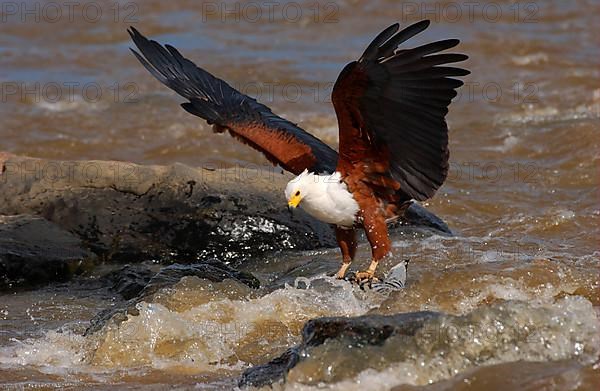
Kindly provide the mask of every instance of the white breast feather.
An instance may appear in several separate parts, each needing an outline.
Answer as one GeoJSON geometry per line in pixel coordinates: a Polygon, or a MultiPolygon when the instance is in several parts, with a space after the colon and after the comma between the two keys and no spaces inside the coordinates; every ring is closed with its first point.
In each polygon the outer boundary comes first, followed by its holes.
{"type": "Polygon", "coordinates": [[[359,207],[352,195],[348,190],[346,184],[341,181],[341,174],[338,172],[328,176],[314,175],[313,180],[305,182],[303,189],[303,197],[300,206],[308,213],[321,221],[343,227],[351,227],[355,222],[359,207]]]}

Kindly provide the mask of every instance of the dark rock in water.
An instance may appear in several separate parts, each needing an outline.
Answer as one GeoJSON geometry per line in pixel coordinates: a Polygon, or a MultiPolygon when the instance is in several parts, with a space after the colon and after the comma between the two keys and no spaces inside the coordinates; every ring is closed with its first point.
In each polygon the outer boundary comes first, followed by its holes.
{"type": "Polygon", "coordinates": [[[303,329],[303,347],[308,347],[317,346],[325,342],[326,340],[335,338],[340,339],[345,338],[351,340],[353,345],[357,346],[366,345],[379,345],[392,335],[403,335],[412,336],[422,326],[424,322],[440,315],[439,313],[425,311],[419,312],[390,315],[366,315],[352,318],[342,317],[329,317],[314,319],[307,322],[303,329]]]}
{"type": "Polygon", "coordinates": [[[208,259],[201,263],[191,264],[175,264],[164,267],[155,275],[151,279],[147,285],[141,293],[142,296],[147,296],[166,286],[170,286],[176,283],[186,276],[194,276],[216,282],[221,282],[226,279],[230,279],[238,281],[252,288],[256,289],[260,287],[260,282],[252,274],[235,270],[217,259],[208,259]]]}
{"type": "Polygon", "coordinates": [[[311,348],[322,344],[329,339],[342,339],[348,344],[358,347],[366,345],[380,345],[391,336],[398,335],[412,336],[429,320],[440,316],[441,314],[433,312],[417,312],[385,316],[381,315],[367,315],[353,318],[341,317],[327,317],[310,320],[305,325],[302,332],[302,342],[298,346],[288,349],[285,353],[266,364],[248,369],[242,375],[238,383],[239,387],[250,386],[260,387],[272,384],[284,378],[288,371],[300,361],[303,353],[311,348]]]}
{"type": "Polygon", "coordinates": [[[0,290],[24,286],[29,287],[56,281],[66,281],[73,275],[85,270],[93,261],[93,254],[85,249],[80,239],[50,222],[40,217],[21,215],[13,216],[0,216],[0,290]]]}
{"type": "Polygon", "coordinates": [[[156,273],[147,266],[142,264],[136,264],[132,265],[126,265],[101,277],[99,281],[101,285],[110,287],[111,292],[117,293],[127,300],[134,298],[140,294],[156,273]]]}
{"type": "Polygon", "coordinates": [[[286,374],[300,361],[300,347],[294,347],[289,349],[280,356],[274,359],[268,363],[263,365],[255,366],[245,371],[238,382],[238,387],[252,386],[255,387],[262,387],[273,384],[281,379],[285,378],[286,374]]]}
{"type": "MultiPolygon", "coordinates": [[[[301,211],[291,217],[288,213],[282,192],[290,176],[281,174],[278,169],[260,170],[245,168],[226,169],[194,168],[179,164],[168,166],[144,166],[123,162],[99,161],[55,161],[12,156],[0,153],[0,215],[28,214],[41,216],[82,239],[87,246],[104,260],[130,263],[151,259],[170,263],[174,260],[180,263],[212,258],[237,262],[274,250],[306,250],[337,245],[331,227],[314,219],[301,211]]],[[[442,221],[415,203],[409,209],[402,225],[417,225],[449,233],[442,221]]]]}
{"type": "Polygon", "coordinates": [[[120,322],[126,319],[128,314],[137,315],[136,304],[148,298],[161,289],[172,286],[187,276],[194,276],[216,282],[221,282],[227,279],[236,280],[252,288],[260,288],[260,282],[252,274],[236,270],[215,259],[210,259],[200,263],[192,264],[175,264],[164,267],[157,273],[153,273],[148,267],[141,265],[128,265],[101,278],[111,282],[114,289],[128,300],[101,312],[91,322],[90,326],[86,331],[86,335],[98,331],[109,321],[120,322]]]}
{"type": "Polygon", "coordinates": [[[139,302],[135,299],[131,299],[127,301],[119,303],[112,307],[110,307],[101,311],[90,320],[90,326],[84,331],[84,336],[87,336],[99,331],[109,322],[113,322],[117,324],[127,320],[128,315],[138,315],[139,313],[135,306],[139,302]]]}

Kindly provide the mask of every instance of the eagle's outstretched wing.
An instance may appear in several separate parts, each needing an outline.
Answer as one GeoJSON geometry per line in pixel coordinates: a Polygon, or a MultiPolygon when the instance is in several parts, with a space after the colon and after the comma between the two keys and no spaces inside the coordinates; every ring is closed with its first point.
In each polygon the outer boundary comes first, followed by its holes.
{"type": "Polygon", "coordinates": [[[448,130],[445,118],[450,102],[457,94],[455,90],[464,83],[450,77],[470,74],[468,70],[442,65],[466,60],[468,56],[461,54],[436,54],[459,44],[457,39],[442,40],[410,49],[397,49],[398,45],[426,29],[430,22],[425,20],[414,24],[399,32],[399,24],[394,24],[379,34],[367,48],[359,60],[348,64],[341,73],[334,87],[332,98],[338,119],[340,138],[338,170],[347,173],[360,168],[365,178],[373,178],[373,184],[401,194],[405,198],[420,200],[430,198],[445,180],[448,170],[448,130]]]}
{"type": "Polygon", "coordinates": [[[272,162],[297,175],[306,169],[318,173],[332,173],[335,169],[338,154],[323,142],[292,123],[274,114],[268,107],[241,93],[222,80],[215,77],[184,57],[173,47],[169,45],[164,46],[143,36],[135,28],[131,27],[129,33],[140,52],[132,51],[138,59],[154,77],[189,101],[181,105],[185,110],[204,119],[218,131],[228,130],[231,135],[261,152],[272,162]]]}

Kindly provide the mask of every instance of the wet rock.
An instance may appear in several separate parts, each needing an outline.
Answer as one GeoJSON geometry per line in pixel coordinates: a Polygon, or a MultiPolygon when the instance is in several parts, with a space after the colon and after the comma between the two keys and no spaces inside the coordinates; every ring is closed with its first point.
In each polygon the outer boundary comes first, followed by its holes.
{"type": "Polygon", "coordinates": [[[212,258],[243,262],[245,258],[272,250],[295,249],[302,250],[335,245],[334,236],[330,227],[315,220],[304,213],[297,213],[291,218],[286,208],[282,189],[289,178],[275,170],[263,171],[242,168],[218,170],[204,168],[197,169],[179,164],[168,166],[144,166],[121,162],[99,161],[54,161],[21,157],[4,156],[0,178],[0,214],[16,214],[25,213],[41,216],[80,237],[95,252],[107,260],[133,262],[151,259],[168,262],[186,262],[212,258]]]}
{"type": "Polygon", "coordinates": [[[132,299],[139,295],[148,284],[152,278],[157,273],[144,264],[135,264],[133,265],[126,265],[103,276],[99,279],[100,285],[109,287],[111,292],[117,293],[126,300],[132,299]]]}
{"type": "Polygon", "coordinates": [[[262,387],[270,385],[284,378],[287,373],[300,361],[300,347],[295,347],[289,349],[280,356],[274,359],[267,364],[253,367],[250,369],[245,371],[238,382],[238,387],[252,386],[255,387],[262,387]]]}
{"type": "Polygon", "coordinates": [[[0,216],[0,290],[4,290],[17,287],[30,287],[51,282],[68,280],[73,275],[83,271],[93,262],[93,254],[86,249],[79,238],[48,221],[40,217],[24,215],[15,215],[13,216],[0,216]]]}
{"type": "Polygon", "coordinates": [[[110,281],[115,291],[121,294],[127,301],[118,304],[101,312],[91,321],[91,325],[86,331],[86,335],[101,330],[107,322],[112,321],[118,323],[127,319],[127,315],[138,315],[136,304],[144,300],[151,301],[151,296],[162,288],[173,286],[186,276],[194,276],[214,282],[221,282],[227,279],[236,280],[252,288],[260,288],[260,282],[252,274],[235,270],[217,259],[210,259],[194,264],[174,264],[164,267],[157,273],[153,273],[151,269],[143,265],[128,265],[103,277],[106,281],[110,281]]]}
{"type": "MultiPolygon", "coordinates": [[[[41,216],[82,239],[89,248],[105,260],[131,263],[150,259],[166,262],[193,262],[214,257],[239,264],[250,258],[270,251],[311,249],[337,246],[331,227],[316,220],[301,211],[290,217],[286,208],[283,190],[290,176],[281,174],[278,169],[260,170],[239,167],[232,169],[193,168],[180,164],[169,166],[145,166],[122,162],[106,161],[55,161],[0,154],[0,215],[28,214],[41,216]]],[[[419,205],[413,203],[401,225],[428,227],[440,232],[449,232],[444,223],[419,205]]]]}
{"type": "Polygon", "coordinates": [[[406,335],[411,336],[422,326],[424,322],[440,315],[437,313],[425,311],[423,312],[405,313],[386,316],[387,315],[367,315],[353,318],[341,317],[330,317],[320,318],[308,321],[303,330],[303,345],[306,347],[316,346],[323,343],[328,339],[336,338],[339,339],[348,338],[354,346],[367,345],[379,345],[392,335],[406,335]]]}
{"type": "Polygon", "coordinates": [[[314,319],[307,322],[302,331],[302,341],[298,346],[288,349],[285,353],[266,364],[248,369],[242,375],[238,383],[239,387],[250,386],[260,387],[272,384],[284,378],[288,371],[296,365],[302,358],[303,353],[311,348],[322,344],[329,339],[336,339],[343,340],[347,344],[357,347],[368,345],[380,345],[392,336],[398,335],[413,336],[428,320],[441,316],[438,312],[420,312],[390,315],[368,315],[350,318],[344,317],[329,317],[314,319]]]}
{"type": "Polygon", "coordinates": [[[208,259],[201,263],[191,264],[175,264],[162,268],[156,275],[155,274],[141,293],[142,296],[149,295],[166,286],[170,286],[180,281],[182,277],[191,276],[207,279],[213,282],[221,282],[227,279],[235,280],[255,289],[260,287],[260,282],[252,274],[236,270],[216,259],[208,259]]]}

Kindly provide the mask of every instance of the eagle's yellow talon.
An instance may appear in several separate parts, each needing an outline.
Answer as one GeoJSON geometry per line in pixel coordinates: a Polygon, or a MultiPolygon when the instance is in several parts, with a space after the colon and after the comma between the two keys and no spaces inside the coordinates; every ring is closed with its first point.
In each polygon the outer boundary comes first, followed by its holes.
{"type": "Polygon", "coordinates": [[[366,270],[368,271],[364,271],[355,273],[355,279],[358,284],[362,284],[366,282],[375,282],[380,280],[378,278],[374,276],[374,272],[372,271],[366,270]]]}
{"type": "Polygon", "coordinates": [[[344,262],[338,271],[335,275],[335,278],[340,279],[344,279],[345,277],[346,272],[350,265],[350,263],[348,262],[344,262]]]}

